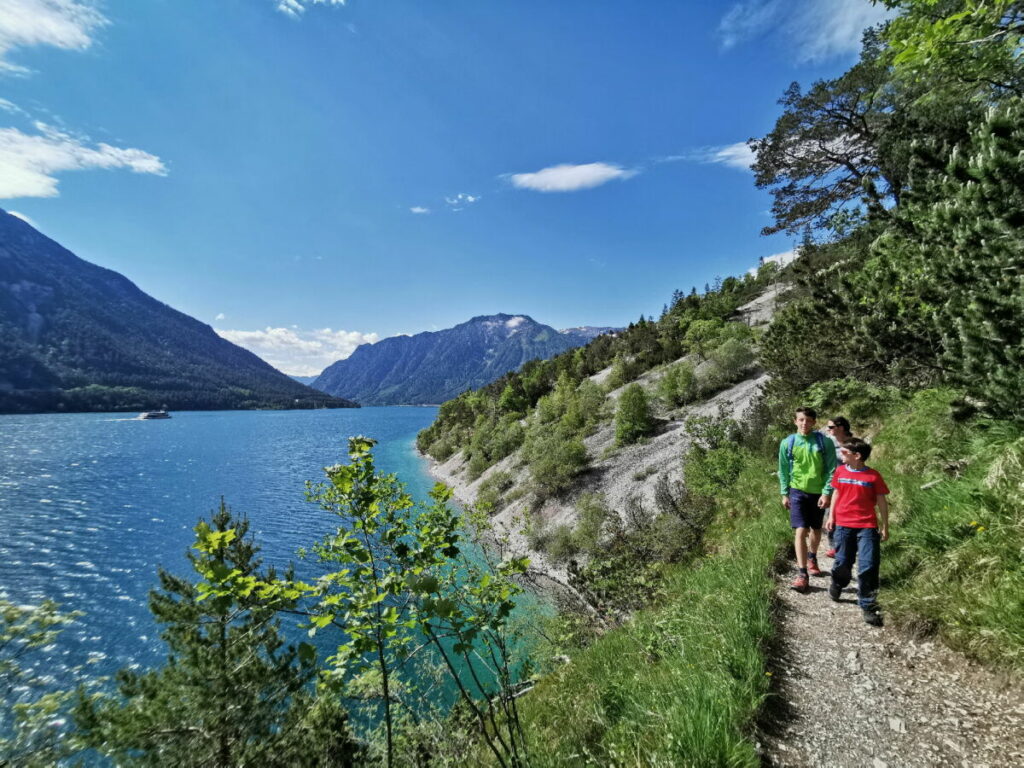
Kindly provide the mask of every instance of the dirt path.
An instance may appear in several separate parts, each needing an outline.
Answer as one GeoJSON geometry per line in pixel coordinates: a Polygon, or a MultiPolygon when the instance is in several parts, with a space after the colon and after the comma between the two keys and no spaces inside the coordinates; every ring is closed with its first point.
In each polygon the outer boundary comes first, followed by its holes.
{"type": "MultiPolygon", "coordinates": [[[[811,579],[811,592],[801,595],[788,588],[794,572],[781,574],[778,591],[782,607],[782,642],[773,672],[777,686],[777,701],[759,735],[766,764],[783,768],[901,768],[914,766],[980,768],[1024,765],[1024,689],[932,642],[914,641],[888,627],[878,629],[865,625],[856,602],[856,581],[842,593],[841,603],[831,601],[827,592],[831,559],[821,557],[825,577],[811,579]]],[[[880,601],[884,609],[884,585],[880,601]]]]}

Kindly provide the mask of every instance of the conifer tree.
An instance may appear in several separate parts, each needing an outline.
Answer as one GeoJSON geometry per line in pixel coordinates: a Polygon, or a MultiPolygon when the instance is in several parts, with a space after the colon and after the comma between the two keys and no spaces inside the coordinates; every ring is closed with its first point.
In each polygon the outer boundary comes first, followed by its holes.
{"type": "Polygon", "coordinates": [[[634,383],[625,389],[619,399],[618,409],[616,413],[616,442],[621,445],[633,443],[652,432],[655,424],[651,415],[649,401],[645,391],[639,384],[634,383]]]}
{"type": "MultiPolygon", "coordinates": [[[[114,759],[118,765],[223,768],[245,765],[274,766],[351,766],[356,750],[348,735],[345,712],[327,696],[317,702],[310,687],[316,673],[315,650],[307,645],[284,647],[275,611],[260,605],[255,597],[219,595],[204,600],[201,586],[160,569],[160,588],[150,594],[150,607],[169,651],[165,666],[142,673],[124,668],[117,673],[117,694],[81,695],[74,716],[86,745],[114,759]]],[[[204,550],[188,556],[197,573],[256,575],[261,567],[257,546],[248,534],[248,520],[233,517],[222,501],[210,524],[201,521],[195,530],[204,550]]],[[[275,578],[271,568],[263,578],[275,578]]]]}
{"type": "Polygon", "coordinates": [[[900,217],[905,225],[901,233],[880,241],[877,250],[891,268],[911,276],[916,285],[930,291],[927,313],[941,341],[941,356],[947,378],[959,384],[992,416],[1024,420],[1024,163],[1024,99],[1014,99],[1001,107],[992,109],[975,132],[971,145],[954,151],[945,172],[922,186],[900,217]]]}

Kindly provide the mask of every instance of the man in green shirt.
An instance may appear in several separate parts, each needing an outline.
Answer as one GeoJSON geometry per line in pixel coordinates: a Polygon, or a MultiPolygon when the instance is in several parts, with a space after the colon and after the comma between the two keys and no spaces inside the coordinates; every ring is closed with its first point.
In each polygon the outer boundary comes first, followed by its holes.
{"type": "Polygon", "coordinates": [[[832,490],[830,482],[837,465],[836,451],[833,442],[814,429],[816,422],[816,412],[812,407],[796,408],[795,421],[797,432],[780,441],[778,471],[783,506],[789,510],[791,523],[795,533],[794,541],[799,572],[792,584],[793,589],[804,592],[809,588],[809,575],[818,576],[823,575],[817,565],[817,550],[820,542],[824,511],[829,505],[832,490]]]}

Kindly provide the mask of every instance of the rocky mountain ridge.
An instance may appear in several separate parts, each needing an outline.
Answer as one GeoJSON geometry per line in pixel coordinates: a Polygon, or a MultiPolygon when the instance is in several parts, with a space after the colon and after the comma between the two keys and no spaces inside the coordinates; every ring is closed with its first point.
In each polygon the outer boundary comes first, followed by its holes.
{"type": "Polygon", "coordinates": [[[337,362],[325,369],[312,385],[316,388],[339,397],[353,399],[364,405],[435,404],[451,399],[466,390],[483,386],[532,359],[546,359],[565,351],[585,344],[596,336],[614,329],[583,327],[558,331],[523,314],[513,315],[500,313],[475,317],[450,329],[387,338],[375,343],[360,345],[349,358],[337,362]]]}
{"type": "Polygon", "coordinates": [[[0,412],[89,411],[102,410],[281,408],[353,407],[355,403],[334,398],[296,382],[250,352],[218,336],[211,327],[147,295],[123,275],[84,261],[19,218],[0,210],[0,412]]]}

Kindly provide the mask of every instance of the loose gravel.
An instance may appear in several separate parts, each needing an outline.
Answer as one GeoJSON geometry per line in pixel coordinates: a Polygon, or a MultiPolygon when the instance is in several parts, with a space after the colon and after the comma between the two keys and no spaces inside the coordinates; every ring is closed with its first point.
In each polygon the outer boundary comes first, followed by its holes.
{"type": "MultiPolygon", "coordinates": [[[[820,556],[825,577],[811,579],[811,592],[802,595],[788,588],[795,572],[780,575],[778,590],[781,612],[781,638],[774,665],[775,696],[759,735],[759,744],[766,764],[780,768],[894,768],[932,766],[972,768],[1024,766],[1024,686],[970,661],[936,642],[915,640],[887,627],[879,629],[866,625],[856,601],[856,581],[843,592],[840,603],[831,601],[827,592],[831,559],[820,556]]],[[[879,600],[884,611],[884,585],[879,600]]]]}

